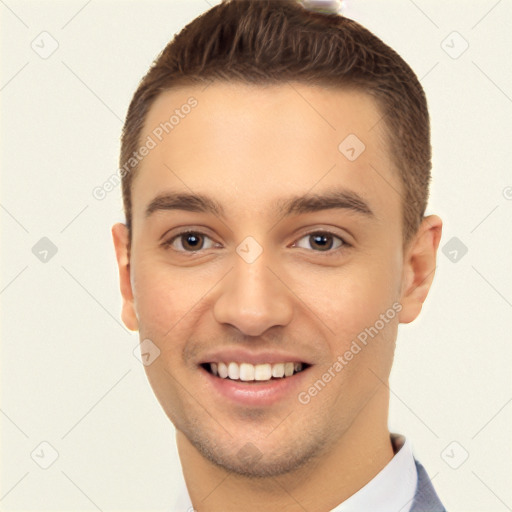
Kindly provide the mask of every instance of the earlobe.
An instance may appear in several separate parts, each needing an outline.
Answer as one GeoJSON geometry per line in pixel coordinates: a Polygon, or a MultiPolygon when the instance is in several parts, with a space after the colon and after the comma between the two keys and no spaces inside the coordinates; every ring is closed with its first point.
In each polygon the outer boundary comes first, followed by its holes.
{"type": "Polygon", "coordinates": [[[402,282],[402,292],[401,299],[402,309],[399,315],[399,323],[411,323],[419,314],[432,284],[436,266],[436,257],[442,231],[442,221],[438,216],[433,215],[425,217],[418,230],[406,253],[402,282]]]}
{"type": "Polygon", "coordinates": [[[138,331],[138,322],[134,304],[134,300],[130,272],[129,237],[127,226],[121,223],[117,223],[112,226],[112,234],[115,250],[118,267],[120,284],[120,289],[123,301],[122,312],[121,316],[123,321],[127,328],[133,331],[138,331]]]}

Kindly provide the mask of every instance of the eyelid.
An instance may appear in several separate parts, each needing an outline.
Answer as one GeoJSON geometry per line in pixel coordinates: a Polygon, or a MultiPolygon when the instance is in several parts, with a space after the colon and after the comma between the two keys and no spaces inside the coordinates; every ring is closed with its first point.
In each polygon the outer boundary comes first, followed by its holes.
{"type": "Polygon", "coordinates": [[[176,232],[171,237],[171,239],[184,234],[192,232],[196,234],[203,234],[212,238],[206,231],[211,231],[206,226],[196,225],[185,225],[181,226],[176,226],[173,228],[166,231],[160,236],[158,240],[161,241],[169,240],[168,235],[172,232],[176,232]],[[182,231],[175,231],[180,229],[182,231]]]}

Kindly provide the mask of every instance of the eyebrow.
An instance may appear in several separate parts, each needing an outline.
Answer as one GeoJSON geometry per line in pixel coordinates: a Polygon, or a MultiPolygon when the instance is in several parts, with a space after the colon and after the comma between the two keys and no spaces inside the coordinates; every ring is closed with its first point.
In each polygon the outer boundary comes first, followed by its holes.
{"type": "MultiPolygon", "coordinates": [[[[367,202],[358,194],[352,191],[344,189],[335,189],[318,194],[309,194],[277,200],[273,205],[277,212],[284,217],[320,211],[330,209],[339,209],[348,210],[369,217],[374,217],[374,214],[367,202]]],[[[225,210],[221,204],[209,196],[202,194],[194,194],[175,192],[160,194],[150,202],[146,209],[146,217],[151,216],[155,211],[180,210],[202,213],[210,213],[225,219],[225,210]]]]}

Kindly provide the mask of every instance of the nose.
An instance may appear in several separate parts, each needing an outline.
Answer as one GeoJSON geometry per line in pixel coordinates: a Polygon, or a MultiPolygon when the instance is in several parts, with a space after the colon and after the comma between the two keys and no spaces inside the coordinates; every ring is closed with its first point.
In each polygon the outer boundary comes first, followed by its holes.
{"type": "Polygon", "coordinates": [[[293,313],[293,294],[285,284],[286,280],[281,276],[279,270],[270,267],[264,251],[256,261],[249,263],[240,257],[236,256],[233,270],[221,281],[222,287],[213,309],[214,316],[219,323],[232,325],[248,336],[260,336],[268,329],[275,326],[285,326],[291,321],[293,313]]]}

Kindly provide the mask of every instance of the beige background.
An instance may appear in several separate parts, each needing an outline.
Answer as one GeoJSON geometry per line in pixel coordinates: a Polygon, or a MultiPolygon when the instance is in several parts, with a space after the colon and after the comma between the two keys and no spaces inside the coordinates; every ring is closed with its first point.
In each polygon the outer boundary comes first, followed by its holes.
{"type": "MultiPolygon", "coordinates": [[[[123,218],[119,186],[100,201],[91,192],[116,173],[121,123],[139,79],[173,34],[209,6],[207,0],[126,1],[0,1],[1,32],[1,249],[1,459],[0,510],[169,510],[180,471],[174,443],[174,430],[152,393],[140,362],[132,355],[139,339],[120,322],[120,300],[110,226],[123,218]],[[45,236],[58,251],[43,263],[31,250],[45,236]],[[52,448],[39,443],[48,442],[59,456],[46,470],[39,465],[51,463],[52,448]],[[57,51],[42,58],[57,41],[57,51]]],[[[429,213],[437,213],[446,221],[441,248],[455,237],[469,249],[463,257],[450,246],[440,253],[437,276],[421,317],[414,324],[400,328],[396,361],[392,376],[391,429],[411,438],[415,454],[426,467],[447,509],[453,511],[512,511],[512,454],[510,433],[512,424],[511,330],[512,290],[510,221],[512,210],[512,66],[510,62],[512,5],[511,0],[394,0],[345,0],[344,14],[363,23],[398,51],[413,67],[425,88],[431,109],[434,156],[433,183],[429,213]]]]}

